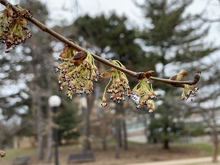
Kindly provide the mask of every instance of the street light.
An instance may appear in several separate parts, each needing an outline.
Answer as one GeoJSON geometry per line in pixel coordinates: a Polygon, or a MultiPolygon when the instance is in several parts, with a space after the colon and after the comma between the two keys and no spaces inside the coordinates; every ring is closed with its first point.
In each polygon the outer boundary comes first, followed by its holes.
{"type": "MultiPolygon", "coordinates": [[[[53,95],[49,98],[48,103],[51,108],[52,108],[53,116],[53,121],[56,126],[57,123],[57,117],[54,115],[57,113],[57,109],[60,105],[61,104],[61,100],[59,96],[55,95],[53,95]]],[[[55,146],[55,154],[54,152],[55,160],[54,158],[55,162],[55,165],[58,165],[59,164],[58,155],[58,132],[56,127],[55,128],[54,126],[53,131],[55,146]]]]}

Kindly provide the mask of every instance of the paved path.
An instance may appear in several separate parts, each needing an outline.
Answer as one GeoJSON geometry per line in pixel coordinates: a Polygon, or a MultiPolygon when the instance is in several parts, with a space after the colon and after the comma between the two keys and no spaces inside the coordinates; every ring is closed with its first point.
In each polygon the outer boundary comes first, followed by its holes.
{"type": "MultiPolygon", "coordinates": [[[[195,165],[193,164],[198,165],[212,165],[212,163],[211,162],[212,158],[210,157],[203,157],[201,158],[185,159],[175,160],[169,161],[153,162],[142,163],[132,164],[127,164],[130,165],[195,165]]],[[[217,164],[213,164],[213,165],[217,165],[220,164],[220,163],[215,163],[217,164]]],[[[219,162],[220,160],[220,155],[218,158],[219,162]]]]}

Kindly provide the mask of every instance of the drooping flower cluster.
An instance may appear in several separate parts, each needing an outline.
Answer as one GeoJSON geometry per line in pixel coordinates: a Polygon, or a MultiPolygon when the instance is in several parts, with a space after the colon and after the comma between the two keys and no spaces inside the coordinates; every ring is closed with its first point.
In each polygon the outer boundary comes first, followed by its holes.
{"type": "Polygon", "coordinates": [[[142,78],[144,79],[140,79],[138,84],[133,88],[132,93],[132,99],[136,99],[134,100],[137,105],[136,108],[138,108],[138,109],[146,107],[148,109],[149,113],[151,113],[155,111],[155,105],[154,101],[156,98],[156,94],[155,94],[153,89],[152,84],[149,80],[148,78],[142,78]]]}
{"type": "Polygon", "coordinates": [[[195,96],[196,92],[200,89],[196,87],[191,85],[183,84],[182,86],[183,90],[181,95],[181,99],[184,100],[186,100],[190,97],[195,96]]]}
{"type": "Polygon", "coordinates": [[[63,90],[66,86],[68,90],[67,94],[68,98],[72,99],[73,94],[80,94],[84,93],[89,94],[92,92],[93,88],[93,80],[98,81],[99,73],[98,69],[95,64],[93,56],[88,52],[82,51],[78,52],[71,47],[66,45],[63,51],[59,56],[62,63],[60,63],[56,69],[57,72],[60,72],[58,79],[58,83],[60,84],[60,90],[63,90]]]}
{"type": "MultiPolygon", "coordinates": [[[[182,91],[181,98],[182,100],[186,100],[191,97],[195,96],[197,91],[199,90],[199,88],[192,85],[184,84],[176,84],[172,83],[174,84],[170,84],[176,87],[180,87],[184,89],[182,91]]],[[[187,75],[187,73],[184,69],[183,71],[181,71],[175,75],[170,78],[172,80],[178,80],[178,81],[182,79],[183,77],[187,75]]],[[[202,71],[198,70],[194,77],[194,81],[195,83],[198,82],[201,76],[201,72],[202,71]]]]}
{"type": "Polygon", "coordinates": [[[0,41],[6,45],[6,51],[5,49],[6,54],[8,52],[17,45],[26,41],[26,39],[30,38],[31,36],[31,34],[26,26],[27,26],[27,24],[28,20],[24,18],[24,14],[27,17],[32,17],[32,15],[27,11],[29,10],[24,9],[17,5],[16,4],[17,9],[21,12],[15,12],[8,6],[3,10],[0,13],[0,41]]]}
{"type": "Polygon", "coordinates": [[[5,157],[6,153],[4,151],[0,150],[0,157],[5,157]]]}
{"type": "MultiPolygon", "coordinates": [[[[125,97],[126,95],[129,96],[131,92],[129,85],[128,80],[124,72],[118,70],[114,68],[111,68],[111,69],[104,72],[99,75],[102,77],[106,77],[111,75],[110,79],[105,89],[103,94],[102,101],[101,105],[104,107],[107,105],[105,96],[106,92],[110,94],[110,99],[111,99],[115,102],[120,103],[120,102],[125,100],[125,97]]],[[[111,60],[111,62],[120,67],[124,68],[126,67],[117,60],[111,60]]]]}

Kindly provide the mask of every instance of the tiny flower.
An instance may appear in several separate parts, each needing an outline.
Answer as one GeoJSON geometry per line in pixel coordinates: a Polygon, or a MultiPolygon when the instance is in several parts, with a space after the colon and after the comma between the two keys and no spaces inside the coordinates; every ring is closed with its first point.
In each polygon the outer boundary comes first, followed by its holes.
{"type": "Polygon", "coordinates": [[[101,105],[102,107],[106,107],[107,105],[106,98],[102,98],[102,102],[101,105]]]}
{"type": "Polygon", "coordinates": [[[154,110],[149,109],[149,111],[148,111],[150,114],[154,112],[154,110]]]}
{"type": "Polygon", "coordinates": [[[155,104],[153,100],[149,100],[147,101],[148,109],[149,109],[148,112],[151,113],[155,111],[155,104]]]}
{"type": "Polygon", "coordinates": [[[58,79],[58,83],[61,84],[63,81],[62,75],[59,75],[58,79]]]}
{"type": "Polygon", "coordinates": [[[87,95],[88,95],[92,92],[90,90],[86,90],[83,92],[87,95]]]}
{"type": "Polygon", "coordinates": [[[67,95],[68,98],[71,99],[72,99],[73,91],[72,90],[68,90],[67,95]]]}
{"type": "Polygon", "coordinates": [[[67,82],[64,82],[61,84],[60,85],[59,91],[60,89],[62,91],[67,84],[67,82]]]}
{"type": "Polygon", "coordinates": [[[112,93],[113,91],[113,86],[112,85],[110,86],[109,87],[107,91],[108,93],[112,93]]]}

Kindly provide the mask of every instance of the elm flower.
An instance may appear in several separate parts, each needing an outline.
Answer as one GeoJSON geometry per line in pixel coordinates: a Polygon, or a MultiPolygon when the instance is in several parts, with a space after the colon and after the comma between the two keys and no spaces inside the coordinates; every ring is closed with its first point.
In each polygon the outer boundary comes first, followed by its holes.
{"type": "MultiPolygon", "coordinates": [[[[186,100],[190,97],[195,96],[197,91],[199,90],[199,88],[192,85],[184,84],[183,84],[174,83],[170,84],[176,87],[180,87],[184,89],[182,91],[181,98],[182,100],[186,100]]],[[[182,78],[188,73],[184,70],[180,72],[170,78],[172,80],[176,80],[178,81],[182,79],[182,78]]],[[[201,71],[200,69],[198,70],[197,71],[194,77],[193,84],[196,84],[199,80],[201,76],[201,71]]]]}
{"type": "MultiPolygon", "coordinates": [[[[124,72],[122,72],[114,68],[111,68],[111,69],[104,72],[100,74],[100,77],[104,77],[111,76],[108,83],[105,88],[103,95],[103,98],[105,98],[106,91],[108,94],[109,92],[110,98],[110,99],[117,103],[119,103],[125,100],[125,96],[131,95],[130,94],[130,88],[128,82],[128,80],[124,72]]],[[[125,68],[123,67],[126,67],[117,60],[111,60],[111,62],[118,66],[125,68]]],[[[105,99],[104,99],[105,101],[107,100],[105,99]]]]}
{"type": "Polygon", "coordinates": [[[81,94],[86,93],[88,96],[93,90],[93,80],[98,81],[99,76],[99,72],[94,62],[94,59],[92,55],[88,52],[82,51],[78,52],[74,49],[71,47],[67,45],[67,47],[66,45],[58,58],[62,61],[55,70],[55,71],[60,73],[58,77],[58,82],[60,85],[60,90],[64,89],[64,87],[67,87],[68,91],[67,93],[67,97],[71,99],[74,94],[81,94]]]}
{"type": "Polygon", "coordinates": [[[200,89],[198,88],[190,85],[184,84],[183,85],[183,90],[181,95],[181,99],[184,100],[186,100],[190,97],[195,96],[196,92],[200,89]]]}
{"type": "Polygon", "coordinates": [[[131,99],[137,104],[136,108],[138,109],[147,107],[146,108],[148,109],[149,113],[154,112],[155,110],[154,100],[156,99],[156,94],[154,92],[152,85],[147,78],[142,78],[144,79],[140,79],[137,85],[133,88],[132,93],[131,99]]]}
{"type": "Polygon", "coordinates": [[[10,6],[6,6],[6,7],[4,10],[0,11],[0,40],[6,45],[6,49],[5,52],[11,52],[9,51],[15,47],[15,46],[25,42],[26,40],[27,39],[31,37],[31,34],[26,26],[27,26],[28,20],[23,17],[32,17],[28,10],[24,9],[18,5],[15,5],[17,8],[19,12],[14,12],[12,8],[10,6]]]}
{"type": "Polygon", "coordinates": [[[107,105],[107,102],[105,97],[103,97],[102,100],[101,106],[104,107],[108,106],[107,105]]]}

